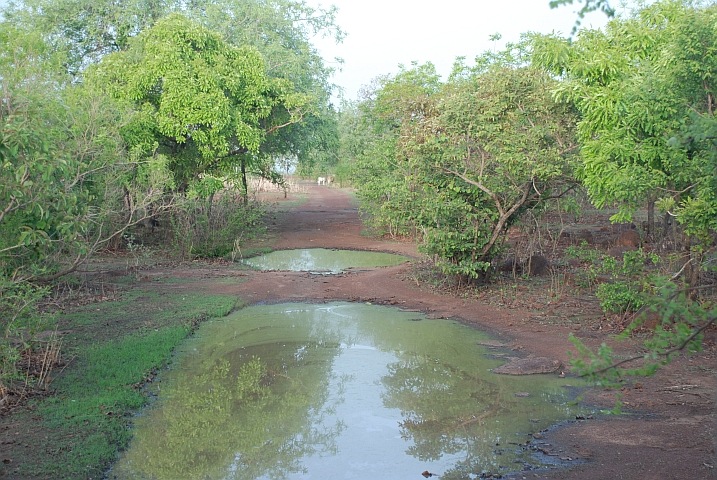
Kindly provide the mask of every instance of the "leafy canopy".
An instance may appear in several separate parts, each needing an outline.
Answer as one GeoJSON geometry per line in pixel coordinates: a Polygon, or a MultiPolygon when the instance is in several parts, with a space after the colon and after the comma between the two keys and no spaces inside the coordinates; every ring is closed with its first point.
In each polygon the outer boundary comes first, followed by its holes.
{"type": "Polygon", "coordinates": [[[717,182],[715,174],[717,155],[714,133],[715,86],[714,75],[717,70],[717,34],[713,26],[717,20],[717,8],[713,5],[703,7],[679,1],[662,1],[634,11],[629,17],[613,19],[603,31],[583,31],[575,41],[545,37],[539,41],[537,61],[564,77],[556,90],[557,98],[574,102],[581,114],[578,128],[584,160],[583,180],[594,203],[600,208],[615,203],[620,209],[613,221],[630,221],[636,209],[649,197],[657,198],[661,206],[675,216],[687,234],[706,240],[710,231],[717,228],[717,182]]]}
{"type": "Polygon", "coordinates": [[[363,209],[385,225],[404,225],[421,233],[424,251],[439,258],[439,264],[445,273],[472,280],[484,275],[498,251],[505,231],[525,211],[552,197],[559,196],[574,187],[573,174],[577,154],[574,133],[574,113],[569,105],[556,103],[550,94],[556,83],[543,70],[521,65],[520,52],[506,52],[480,59],[475,69],[459,68],[447,83],[441,84],[431,65],[415,66],[383,81],[380,87],[362,106],[371,129],[385,147],[378,157],[362,159],[362,170],[380,175],[358,186],[363,209]]]}
{"type": "Polygon", "coordinates": [[[287,124],[299,121],[309,106],[311,98],[295,91],[289,80],[267,77],[263,58],[255,48],[234,46],[227,43],[217,34],[179,14],[171,14],[133,40],[128,50],[108,55],[90,74],[90,79],[105,86],[113,97],[134,101],[140,114],[124,133],[130,146],[167,155],[178,186],[183,189],[204,174],[224,174],[237,164],[236,156],[257,153],[267,134],[287,124]]]}

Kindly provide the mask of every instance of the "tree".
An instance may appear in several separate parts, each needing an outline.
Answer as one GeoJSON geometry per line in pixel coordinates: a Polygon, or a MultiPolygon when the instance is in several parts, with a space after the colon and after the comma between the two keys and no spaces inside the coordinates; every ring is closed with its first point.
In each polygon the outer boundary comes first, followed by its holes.
{"type": "Polygon", "coordinates": [[[656,202],[681,225],[684,235],[685,279],[689,285],[696,286],[702,257],[710,240],[710,233],[717,228],[716,163],[714,138],[709,132],[714,130],[715,87],[713,78],[717,67],[717,37],[713,27],[717,14],[715,6],[698,7],[679,1],[662,1],[635,11],[630,17],[615,19],[602,31],[583,32],[575,42],[551,38],[539,40],[537,60],[565,78],[556,90],[557,98],[573,102],[582,114],[578,127],[584,161],[582,179],[594,204],[598,207],[614,204],[620,209],[612,221],[630,221],[639,206],[656,202]]]}
{"type": "Polygon", "coordinates": [[[126,1],[104,0],[20,0],[10,1],[3,13],[8,22],[30,31],[35,31],[43,35],[48,47],[65,54],[64,66],[70,74],[80,75],[87,66],[96,63],[107,54],[127,48],[130,39],[168,13],[171,4],[163,0],[132,0],[126,1]]]}
{"type": "MultiPolygon", "coordinates": [[[[15,24],[25,25],[27,29],[40,31],[56,51],[67,52],[66,67],[71,73],[81,78],[86,67],[97,63],[108,54],[129,49],[133,39],[172,12],[182,14],[219,35],[225,43],[238,47],[255,47],[263,57],[265,74],[272,79],[290,80],[295,90],[311,98],[311,109],[306,109],[303,121],[290,123],[263,141],[258,151],[244,159],[254,172],[281,181],[270,169],[277,158],[292,156],[301,164],[319,161],[336,161],[332,151],[337,143],[335,113],[330,103],[331,92],[335,87],[329,82],[332,72],[311,42],[313,35],[331,36],[340,42],[344,34],[335,22],[337,8],[310,7],[304,0],[211,0],[184,2],[162,0],[119,2],[108,0],[93,2],[85,0],[21,0],[13,3],[2,13],[15,24]]],[[[289,115],[285,112],[284,123],[289,120],[289,115]]],[[[278,118],[279,110],[271,114],[278,118]]]]}
{"type": "MultiPolygon", "coordinates": [[[[457,271],[475,278],[481,270],[486,271],[500,244],[500,238],[525,210],[532,208],[550,198],[559,198],[576,186],[573,172],[577,162],[577,144],[574,135],[574,113],[571,106],[554,102],[550,93],[555,83],[542,70],[530,67],[515,67],[498,63],[477,71],[466,79],[452,81],[444,93],[439,106],[441,114],[430,128],[432,132],[422,147],[424,158],[432,159],[432,166],[442,173],[433,186],[439,195],[463,205],[465,223],[460,230],[436,228],[431,230],[440,239],[447,235],[453,237],[453,248],[441,256],[451,259],[457,271]],[[457,231],[463,234],[456,239],[457,231]]],[[[444,252],[439,241],[438,251],[444,252]]]]}
{"type": "Polygon", "coordinates": [[[2,241],[2,271],[16,281],[50,279],[73,270],[95,250],[120,233],[126,225],[140,221],[136,216],[144,204],[141,199],[135,197],[129,216],[120,220],[118,216],[122,203],[121,185],[125,174],[134,166],[126,155],[120,129],[129,117],[127,110],[100,97],[100,93],[84,85],[73,84],[58,68],[62,58],[53,53],[37,34],[28,33],[4,23],[0,25],[3,48],[0,52],[2,101],[0,108],[0,154],[2,181],[0,188],[0,226],[3,230],[2,241]]]}
{"type": "MultiPolygon", "coordinates": [[[[595,11],[601,11],[608,17],[612,17],[615,15],[615,11],[611,6],[608,0],[578,0],[577,4],[583,4],[578,12],[578,18],[576,21],[572,31],[573,34],[577,32],[578,28],[581,24],[581,20],[588,14],[595,11]]],[[[574,4],[574,0],[550,0],[549,4],[551,8],[557,8],[561,6],[574,4]]]]}
{"type": "Polygon", "coordinates": [[[265,70],[268,77],[289,79],[296,90],[311,97],[312,107],[300,122],[293,123],[275,132],[262,143],[259,153],[263,167],[255,172],[268,171],[276,159],[288,156],[296,157],[300,171],[310,170],[316,165],[321,165],[320,169],[333,166],[337,162],[338,135],[334,109],[329,99],[335,86],[329,82],[334,69],[329,67],[311,42],[313,35],[333,37],[337,42],[343,40],[344,32],[335,24],[337,8],[310,7],[305,1],[279,0],[264,2],[241,0],[215,0],[210,2],[196,2],[189,13],[192,19],[219,33],[226,42],[238,46],[250,45],[258,49],[265,59],[265,70]]]}
{"type": "Polygon", "coordinates": [[[16,375],[15,362],[18,352],[28,346],[12,343],[8,340],[23,331],[25,340],[47,324],[35,309],[46,290],[43,285],[75,270],[95,252],[144,217],[146,204],[157,200],[149,181],[141,185],[135,182],[129,209],[123,205],[123,189],[128,173],[139,166],[126,155],[119,129],[127,120],[129,112],[85,85],[73,83],[60,66],[64,59],[53,51],[37,33],[27,32],[5,23],[0,23],[0,173],[0,343],[0,382],[6,383],[16,375]]]}
{"type": "Polygon", "coordinates": [[[104,85],[112,97],[134,101],[140,114],[124,131],[128,144],[147,153],[157,152],[167,157],[179,191],[185,191],[205,175],[223,176],[241,168],[246,190],[245,166],[258,152],[267,135],[290,124],[300,121],[310,107],[310,97],[296,92],[288,80],[266,77],[262,55],[252,47],[235,47],[224,42],[219,35],[178,14],[171,14],[133,40],[128,50],[108,55],[90,74],[91,82],[104,85]]]}
{"type": "Polygon", "coordinates": [[[717,321],[714,302],[697,300],[705,255],[714,251],[714,233],[717,228],[717,124],[714,117],[716,102],[714,76],[717,69],[717,6],[680,1],[662,1],[638,8],[625,17],[612,20],[604,31],[585,31],[574,42],[549,36],[537,40],[535,59],[563,78],[555,96],[574,102],[581,115],[578,127],[584,161],[582,179],[592,200],[598,207],[617,205],[620,212],[611,218],[615,221],[631,221],[637,206],[655,204],[678,223],[682,236],[682,267],[670,278],[652,276],[645,279],[646,305],[636,313],[622,337],[626,337],[643,323],[645,311],[652,311],[662,318],[653,335],[645,343],[644,354],[615,361],[612,350],[604,344],[596,353],[574,338],[579,355],[573,362],[578,372],[591,377],[604,385],[615,386],[624,375],[651,375],[682,351],[700,351],[704,330],[717,321]],[[677,282],[682,275],[682,286],[677,282]]]}
{"type": "Polygon", "coordinates": [[[359,186],[360,197],[376,205],[370,211],[386,214],[386,219],[419,229],[422,235],[422,250],[437,257],[443,271],[464,281],[473,281],[485,275],[499,249],[504,232],[527,209],[532,208],[549,198],[562,195],[574,187],[573,174],[577,151],[573,130],[574,115],[569,105],[562,105],[553,101],[551,94],[554,82],[540,69],[514,65],[522,61],[516,53],[504,52],[481,59],[475,69],[457,68],[456,73],[446,84],[440,84],[431,66],[417,66],[385,81],[368,108],[384,131],[387,145],[385,160],[374,160],[373,167],[385,165],[381,178],[359,186]]]}
{"type": "Polygon", "coordinates": [[[416,236],[420,233],[417,215],[423,211],[422,204],[424,197],[415,177],[414,167],[406,161],[400,150],[401,139],[405,132],[411,132],[422,117],[424,108],[429,108],[440,87],[440,78],[432,64],[419,65],[414,63],[410,69],[400,65],[401,70],[395,77],[387,76],[376,79],[374,86],[364,92],[365,99],[357,106],[357,115],[353,122],[359,129],[349,129],[352,133],[343,136],[342,141],[350,150],[346,152],[355,157],[354,182],[358,188],[358,195],[361,200],[360,207],[370,225],[379,230],[387,229],[391,235],[405,235],[416,236]]]}

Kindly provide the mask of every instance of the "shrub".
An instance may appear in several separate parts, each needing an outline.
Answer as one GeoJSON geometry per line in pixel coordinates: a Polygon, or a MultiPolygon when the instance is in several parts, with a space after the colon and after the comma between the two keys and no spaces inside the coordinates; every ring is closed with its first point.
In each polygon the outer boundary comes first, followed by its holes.
{"type": "Polygon", "coordinates": [[[637,310],[645,304],[645,298],[636,286],[635,282],[617,281],[614,283],[604,283],[599,285],[596,292],[596,295],[604,312],[618,313],[637,310]]]}
{"type": "Polygon", "coordinates": [[[261,203],[251,203],[245,204],[240,196],[222,195],[214,199],[190,199],[185,201],[173,214],[171,221],[173,232],[173,245],[176,251],[184,257],[200,257],[215,258],[229,255],[244,242],[254,238],[266,229],[261,221],[266,212],[266,208],[261,203]]]}

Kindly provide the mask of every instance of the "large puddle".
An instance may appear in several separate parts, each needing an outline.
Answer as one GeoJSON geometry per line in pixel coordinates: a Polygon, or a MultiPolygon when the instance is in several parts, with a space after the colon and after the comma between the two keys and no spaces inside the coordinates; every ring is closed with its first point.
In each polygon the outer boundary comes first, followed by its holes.
{"type": "Polygon", "coordinates": [[[425,470],[446,479],[467,479],[485,475],[521,471],[525,465],[540,466],[532,452],[522,447],[529,435],[576,415],[565,380],[554,375],[502,376],[489,371],[505,362],[486,355],[487,348],[476,344],[487,339],[486,335],[453,321],[427,319],[421,315],[386,307],[348,303],[288,304],[248,307],[226,318],[201,325],[195,337],[188,340],[177,356],[175,367],[163,374],[158,401],[136,420],[136,438],[109,476],[114,478],[191,479],[417,479],[425,470]]]}
{"type": "Polygon", "coordinates": [[[350,268],[371,268],[398,265],[410,259],[404,256],[386,253],[366,251],[334,250],[318,248],[310,249],[283,250],[270,253],[262,256],[245,259],[245,263],[261,270],[275,270],[304,271],[316,273],[330,273],[334,274],[343,272],[350,268]]]}

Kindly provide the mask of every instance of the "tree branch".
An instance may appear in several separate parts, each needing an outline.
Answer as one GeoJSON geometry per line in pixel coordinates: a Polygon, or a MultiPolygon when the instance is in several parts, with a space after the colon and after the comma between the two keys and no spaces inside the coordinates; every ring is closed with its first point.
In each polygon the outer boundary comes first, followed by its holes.
{"type": "MultiPolygon", "coordinates": [[[[712,316],[709,321],[695,331],[679,345],[671,349],[664,352],[657,353],[658,356],[665,358],[682,350],[702,332],[717,321],[717,316],[712,316]]],[[[594,372],[584,374],[580,376],[595,375],[600,374],[628,363],[642,359],[645,359],[645,355],[635,356],[610,365],[594,372]]]]}

